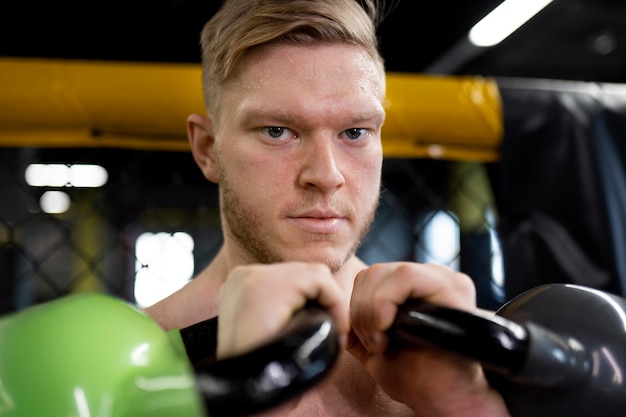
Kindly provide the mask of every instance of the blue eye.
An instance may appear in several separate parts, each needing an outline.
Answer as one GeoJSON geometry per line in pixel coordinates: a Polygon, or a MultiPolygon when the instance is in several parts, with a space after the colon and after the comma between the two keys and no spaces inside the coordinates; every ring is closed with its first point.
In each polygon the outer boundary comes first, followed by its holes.
{"type": "Polygon", "coordinates": [[[267,134],[274,138],[277,138],[281,136],[285,130],[284,128],[275,126],[271,126],[266,128],[267,132],[267,134]]]}
{"type": "Polygon", "coordinates": [[[290,130],[284,127],[276,126],[268,126],[264,128],[263,128],[268,136],[273,139],[285,139],[291,134],[290,130]]]}
{"type": "Polygon", "coordinates": [[[344,131],[346,136],[350,139],[359,139],[365,137],[367,134],[367,129],[361,128],[351,128],[344,131]]]}

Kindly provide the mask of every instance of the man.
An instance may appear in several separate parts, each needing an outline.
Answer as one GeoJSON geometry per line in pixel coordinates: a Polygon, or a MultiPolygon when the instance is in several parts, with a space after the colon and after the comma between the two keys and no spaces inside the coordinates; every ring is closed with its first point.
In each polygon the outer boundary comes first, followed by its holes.
{"type": "Polygon", "coordinates": [[[391,325],[398,305],[412,296],[467,310],[475,310],[474,289],[470,278],[440,266],[405,263],[366,265],[354,254],[374,218],[379,198],[382,163],[381,129],[384,119],[385,75],[383,61],[378,51],[375,27],[381,8],[367,0],[363,8],[356,0],[226,0],[219,12],[207,23],[201,35],[206,116],[194,114],[188,118],[188,134],[194,158],[207,180],[219,184],[224,244],[211,264],[183,289],[145,310],[166,329],[179,328],[219,315],[218,357],[240,354],[272,338],[309,299],[316,300],[331,312],[343,334],[344,351],[329,378],[297,400],[269,414],[301,416],[507,416],[503,401],[488,385],[478,364],[435,350],[387,352],[386,330],[391,325]]]}

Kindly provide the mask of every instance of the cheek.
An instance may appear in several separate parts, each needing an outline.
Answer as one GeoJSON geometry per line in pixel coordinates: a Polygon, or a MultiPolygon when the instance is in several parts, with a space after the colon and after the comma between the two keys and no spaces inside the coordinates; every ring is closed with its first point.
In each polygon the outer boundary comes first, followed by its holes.
{"type": "Polygon", "coordinates": [[[357,180],[361,186],[369,190],[380,188],[380,184],[382,169],[382,156],[377,153],[367,158],[360,158],[352,164],[351,170],[357,178],[357,180]]]}
{"type": "Polygon", "coordinates": [[[358,193],[360,204],[363,209],[368,210],[377,205],[379,200],[381,183],[381,179],[382,161],[374,158],[370,160],[359,160],[350,170],[355,192],[358,193]]]}
{"type": "Polygon", "coordinates": [[[259,153],[234,152],[228,161],[224,161],[229,173],[230,181],[234,183],[239,189],[251,194],[272,195],[285,187],[285,182],[289,181],[291,168],[287,162],[279,158],[275,158],[259,153]]]}

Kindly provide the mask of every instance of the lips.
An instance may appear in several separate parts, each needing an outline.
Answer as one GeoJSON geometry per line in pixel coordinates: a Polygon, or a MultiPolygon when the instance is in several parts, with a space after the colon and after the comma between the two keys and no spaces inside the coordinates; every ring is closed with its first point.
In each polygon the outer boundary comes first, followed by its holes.
{"type": "Polygon", "coordinates": [[[316,211],[304,212],[294,216],[289,216],[289,220],[295,223],[300,228],[306,232],[320,234],[332,234],[336,233],[347,224],[348,220],[346,217],[331,211],[316,211]]]}

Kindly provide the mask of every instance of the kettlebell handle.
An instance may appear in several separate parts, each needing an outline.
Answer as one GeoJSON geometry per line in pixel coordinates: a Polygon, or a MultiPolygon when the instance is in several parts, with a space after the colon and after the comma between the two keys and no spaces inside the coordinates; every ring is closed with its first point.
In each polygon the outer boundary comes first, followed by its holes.
{"type": "Polygon", "coordinates": [[[195,373],[196,383],[209,417],[230,417],[243,416],[268,410],[294,398],[308,390],[325,378],[334,366],[340,351],[338,330],[329,312],[311,302],[305,308],[294,315],[283,332],[271,341],[247,353],[226,359],[216,360],[215,355],[217,339],[217,317],[180,330],[184,345],[195,373]]]}
{"type": "Polygon", "coordinates": [[[587,378],[589,370],[589,359],[583,345],[572,337],[557,334],[531,322],[519,323],[497,315],[481,315],[437,305],[418,299],[411,299],[400,306],[389,334],[392,342],[407,347],[434,346],[480,362],[485,369],[513,381],[529,384],[545,386],[568,386],[580,383],[587,378]]]}
{"type": "Polygon", "coordinates": [[[392,340],[404,346],[422,346],[435,347],[461,354],[469,358],[477,360],[494,371],[509,375],[516,374],[522,368],[526,358],[528,347],[528,333],[525,327],[514,322],[496,317],[489,318],[456,309],[441,306],[418,299],[410,299],[400,306],[390,332],[392,340]]]}

